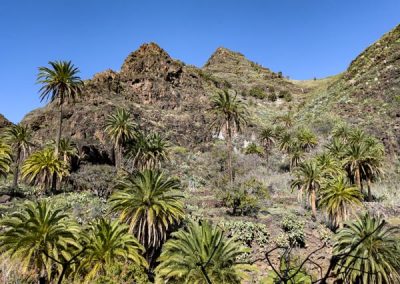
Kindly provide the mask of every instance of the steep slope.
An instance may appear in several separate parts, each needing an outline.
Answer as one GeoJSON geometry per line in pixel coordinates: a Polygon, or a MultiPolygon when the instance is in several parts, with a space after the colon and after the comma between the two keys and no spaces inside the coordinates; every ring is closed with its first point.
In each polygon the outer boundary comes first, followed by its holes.
{"type": "MultiPolygon", "coordinates": [[[[86,153],[93,156],[100,161],[107,161],[111,145],[104,130],[107,116],[117,108],[122,107],[128,109],[134,116],[141,128],[159,132],[172,142],[181,145],[195,145],[210,138],[211,134],[207,127],[207,111],[209,101],[208,96],[217,90],[215,86],[206,81],[199,75],[199,71],[192,67],[187,67],[182,63],[173,59],[162,49],[154,43],[142,45],[139,49],[128,56],[122,66],[120,73],[109,70],[96,74],[92,79],[85,82],[84,90],[80,99],[74,104],[64,106],[63,132],[65,136],[71,136],[86,153]]],[[[58,108],[51,103],[44,107],[33,111],[23,119],[23,123],[28,124],[34,131],[37,138],[51,139],[55,133],[58,108]]]]}
{"type": "Polygon", "coordinates": [[[252,89],[257,88],[264,90],[265,94],[277,93],[284,91],[289,91],[292,93],[301,93],[303,90],[283,77],[282,72],[276,73],[254,62],[247,59],[243,54],[221,47],[220,46],[212,55],[203,67],[203,71],[216,78],[226,81],[235,89],[244,94],[248,94],[252,89]]]}
{"type": "Polygon", "coordinates": [[[5,118],[1,113],[0,116],[0,129],[11,125],[13,124],[5,118]]]}
{"type": "Polygon", "coordinates": [[[400,148],[400,24],[365,50],[353,61],[345,72],[339,76],[324,90],[318,89],[310,98],[299,115],[309,121],[326,121],[332,119],[345,120],[351,123],[365,128],[382,139],[390,152],[399,152],[400,148]]]}

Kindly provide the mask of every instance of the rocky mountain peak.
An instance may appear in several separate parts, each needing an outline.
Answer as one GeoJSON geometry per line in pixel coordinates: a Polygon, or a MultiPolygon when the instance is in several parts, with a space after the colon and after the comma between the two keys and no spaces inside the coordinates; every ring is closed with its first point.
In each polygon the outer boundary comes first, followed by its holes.
{"type": "Polygon", "coordinates": [[[208,60],[205,65],[204,68],[211,67],[214,65],[224,64],[231,63],[238,63],[241,61],[248,61],[242,53],[236,52],[224,47],[218,47],[208,60]]]}

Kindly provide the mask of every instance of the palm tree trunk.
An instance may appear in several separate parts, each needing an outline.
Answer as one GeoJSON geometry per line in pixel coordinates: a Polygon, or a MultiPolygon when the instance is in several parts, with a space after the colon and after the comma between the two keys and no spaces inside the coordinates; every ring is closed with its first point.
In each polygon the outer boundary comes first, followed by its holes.
{"type": "Polygon", "coordinates": [[[233,175],[232,160],[233,145],[232,142],[232,134],[230,122],[228,120],[227,125],[227,131],[228,137],[227,141],[228,151],[228,168],[230,180],[231,186],[233,183],[234,179],[233,175]]]}
{"type": "Polygon", "coordinates": [[[368,197],[368,201],[371,202],[372,202],[372,198],[371,185],[371,181],[369,177],[367,177],[367,183],[368,197]]]}
{"type": "Polygon", "coordinates": [[[360,170],[357,168],[355,172],[355,181],[357,186],[360,190],[361,194],[363,192],[362,190],[361,183],[360,174],[360,170]]]}
{"type": "Polygon", "coordinates": [[[314,188],[311,192],[311,202],[312,214],[315,219],[317,214],[316,207],[316,192],[314,188]]]}
{"type": "Polygon", "coordinates": [[[16,188],[17,189],[18,188],[18,184],[19,168],[20,159],[21,151],[20,147],[18,147],[17,150],[15,164],[13,180],[13,194],[16,188]]]}
{"type": "Polygon", "coordinates": [[[122,152],[122,148],[117,142],[115,145],[115,166],[117,170],[121,169],[122,152]]]}

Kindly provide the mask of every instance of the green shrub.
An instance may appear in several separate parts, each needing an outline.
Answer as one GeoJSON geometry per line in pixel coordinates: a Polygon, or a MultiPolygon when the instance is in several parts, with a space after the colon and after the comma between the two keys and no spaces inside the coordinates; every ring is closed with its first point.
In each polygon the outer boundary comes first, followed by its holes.
{"type": "Polygon", "coordinates": [[[256,98],[260,99],[264,99],[266,98],[266,94],[264,90],[260,87],[254,87],[249,91],[249,95],[256,98]]]}
{"type": "Polygon", "coordinates": [[[264,155],[264,149],[263,147],[256,144],[257,143],[252,142],[246,147],[244,151],[246,155],[255,154],[261,157],[264,155]]]}
{"type": "Polygon", "coordinates": [[[304,227],[305,223],[303,220],[299,220],[299,216],[296,216],[292,214],[288,214],[283,217],[283,218],[281,222],[281,227],[287,235],[290,244],[294,246],[297,246],[304,247],[305,243],[305,236],[304,227]]]}
{"type": "Polygon", "coordinates": [[[221,227],[222,227],[226,230],[229,237],[232,237],[241,242],[246,246],[251,247],[255,244],[261,248],[265,248],[269,241],[270,235],[268,229],[266,225],[261,223],[256,223],[245,221],[226,221],[220,223],[221,227]]]}
{"type": "Polygon", "coordinates": [[[74,191],[82,191],[89,190],[99,197],[107,197],[111,192],[116,176],[115,167],[108,165],[88,165],[90,164],[81,166],[78,172],[72,173],[69,178],[74,191]]]}
{"type": "Polygon", "coordinates": [[[148,277],[144,268],[132,263],[123,265],[117,264],[107,268],[105,272],[106,274],[95,279],[93,283],[100,284],[107,284],[130,283],[142,283],[144,284],[151,283],[148,278],[148,277]]]}
{"type": "Polygon", "coordinates": [[[269,198],[269,193],[268,188],[265,187],[263,183],[254,178],[251,178],[241,183],[233,185],[233,187],[224,189],[222,193],[222,200],[226,206],[232,208],[232,215],[238,215],[255,216],[260,209],[259,200],[269,198]]]}
{"type": "Polygon", "coordinates": [[[279,98],[283,99],[288,102],[292,101],[293,97],[291,93],[287,90],[281,90],[278,95],[279,98]]]}

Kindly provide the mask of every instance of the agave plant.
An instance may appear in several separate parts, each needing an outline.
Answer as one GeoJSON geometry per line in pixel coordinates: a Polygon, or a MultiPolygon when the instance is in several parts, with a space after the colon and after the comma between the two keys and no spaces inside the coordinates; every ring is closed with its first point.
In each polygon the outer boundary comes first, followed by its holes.
{"type": "Polygon", "coordinates": [[[244,247],[233,239],[227,238],[221,229],[211,225],[208,221],[203,221],[199,223],[190,222],[186,227],[172,234],[172,238],[165,243],[161,254],[158,260],[160,263],[156,269],[156,276],[160,283],[190,283],[197,284],[220,283],[222,284],[239,283],[246,278],[246,272],[251,270],[251,266],[238,263],[238,258],[243,254],[250,251],[244,247]]]}
{"type": "Polygon", "coordinates": [[[337,278],[347,283],[367,283],[371,284],[390,283],[400,283],[400,277],[399,273],[400,265],[400,249],[398,236],[400,232],[399,227],[391,227],[382,219],[378,216],[374,216],[369,213],[365,213],[353,221],[349,221],[337,234],[333,250],[333,254],[338,260],[335,271],[337,278]]]}

